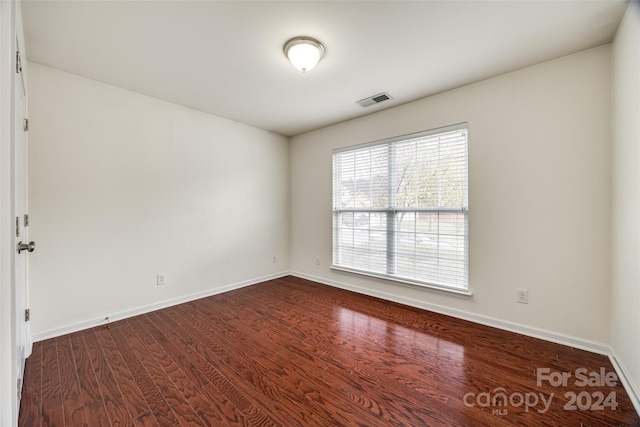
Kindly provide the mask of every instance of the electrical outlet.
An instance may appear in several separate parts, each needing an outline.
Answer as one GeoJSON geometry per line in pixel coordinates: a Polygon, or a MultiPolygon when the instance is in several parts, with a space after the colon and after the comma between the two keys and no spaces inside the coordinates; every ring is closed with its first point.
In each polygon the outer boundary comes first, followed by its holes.
{"type": "Polygon", "coordinates": [[[167,284],[166,275],[165,273],[158,273],[157,276],[157,286],[162,286],[167,284]]]}
{"type": "Polygon", "coordinates": [[[317,256],[315,262],[316,265],[320,265],[320,258],[321,257],[317,256]]]}
{"type": "Polygon", "coordinates": [[[517,289],[517,302],[520,303],[524,304],[528,304],[528,290],[524,289],[517,289]]]}
{"type": "Polygon", "coordinates": [[[276,254],[273,254],[272,259],[272,263],[276,263],[277,262],[277,258],[276,254]]]}

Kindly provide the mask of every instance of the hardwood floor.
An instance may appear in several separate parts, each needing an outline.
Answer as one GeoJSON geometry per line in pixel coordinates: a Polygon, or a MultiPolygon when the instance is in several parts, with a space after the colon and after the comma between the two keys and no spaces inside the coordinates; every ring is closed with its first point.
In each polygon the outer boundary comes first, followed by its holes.
{"type": "Polygon", "coordinates": [[[344,291],[294,277],[286,277],[34,344],[26,369],[19,426],[262,426],[619,426],[640,426],[640,420],[619,380],[614,387],[601,383],[580,387],[583,375],[596,382],[596,373],[608,373],[611,385],[613,369],[607,357],[344,291]],[[572,374],[565,386],[553,382],[564,372],[572,374]]]}

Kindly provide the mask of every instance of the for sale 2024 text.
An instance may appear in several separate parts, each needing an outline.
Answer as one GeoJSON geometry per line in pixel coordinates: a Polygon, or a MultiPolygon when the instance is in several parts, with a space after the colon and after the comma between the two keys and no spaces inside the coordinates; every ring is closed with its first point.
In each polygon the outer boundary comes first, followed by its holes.
{"type": "MultiPolygon", "coordinates": [[[[580,388],[587,387],[596,388],[615,387],[618,382],[618,377],[615,372],[607,372],[603,366],[599,371],[590,371],[586,368],[578,368],[573,373],[569,372],[551,371],[550,368],[536,368],[537,385],[541,387],[545,381],[553,387],[567,387],[571,385],[580,388]]],[[[615,411],[618,405],[616,398],[616,392],[612,391],[607,394],[599,390],[591,392],[585,390],[577,392],[573,391],[569,391],[563,394],[569,400],[564,406],[564,410],[604,410],[608,408],[615,411]]]]}

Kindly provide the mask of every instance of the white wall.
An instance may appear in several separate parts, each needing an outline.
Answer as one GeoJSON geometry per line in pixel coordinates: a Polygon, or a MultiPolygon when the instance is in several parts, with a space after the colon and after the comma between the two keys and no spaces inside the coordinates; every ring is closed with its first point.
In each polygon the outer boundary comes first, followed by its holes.
{"type": "Polygon", "coordinates": [[[292,197],[291,268],[297,274],[360,289],[368,293],[388,296],[418,305],[433,305],[503,322],[519,324],[588,342],[607,344],[609,340],[610,290],[610,102],[610,46],[605,46],[474,84],[435,96],[292,138],[291,143],[291,193],[292,197]],[[474,297],[468,298],[330,270],[331,254],[331,149],[444,126],[468,121],[470,168],[470,287],[474,297]],[[516,288],[528,288],[530,303],[526,305],[516,303],[516,288]],[[315,266],[315,256],[321,256],[321,266],[315,266]]]}
{"type": "Polygon", "coordinates": [[[612,90],[613,180],[613,207],[612,248],[613,270],[611,317],[611,345],[618,362],[627,372],[627,376],[636,395],[636,401],[640,401],[640,326],[640,4],[636,0],[629,7],[614,41],[612,58],[613,70],[612,90]]]}
{"type": "Polygon", "coordinates": [[[37,249],[31,256],[31,297],[32,331],[36,339],[87,325],[105,317],[151,305],[275,275],[288,270],[289,195],[288,190],[288,138],[42,66],[30,63],[30,192],[31,236],[37,243],[37,249]],[[157,272],[167,273],[168,285],[156,286],[157,272]],[[277,254],[278,262],[272,263],[272,254],[277,254]]]}

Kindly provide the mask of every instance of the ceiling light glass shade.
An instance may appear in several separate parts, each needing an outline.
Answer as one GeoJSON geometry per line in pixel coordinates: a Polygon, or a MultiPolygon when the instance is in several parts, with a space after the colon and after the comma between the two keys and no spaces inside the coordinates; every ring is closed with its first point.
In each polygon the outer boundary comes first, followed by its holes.
{"type": "Polygon", "coordinates": [[[314,68],[316,65],[324,55],[324,46],[317,40],[307,37],[295,37],[287,42],[284,46],[284,52],[287,57],[295,68],[296,68],[304,73],[314,68]]]}

